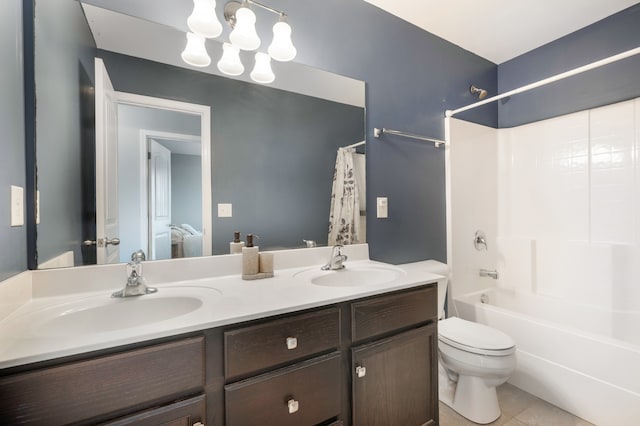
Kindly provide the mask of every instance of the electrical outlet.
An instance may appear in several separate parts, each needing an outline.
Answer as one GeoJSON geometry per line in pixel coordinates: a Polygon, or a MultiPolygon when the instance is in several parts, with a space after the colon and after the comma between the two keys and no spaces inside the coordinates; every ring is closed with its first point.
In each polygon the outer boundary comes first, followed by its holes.
{"type": "Polygon", "coordinates": [[[218,206],[218,216],[219,218],[228,217],[232,217],[232,204],[230,203],[219,203],[218,206]]]}
{"type": "Polygon", "coordinates": [[[376,208],[377,206],[377,218],[388,218],[388,198],[386,197],[377,197],[376,208]]]}
{"type": "Polygon", "coordinates": [[[13,227],[24,226],[24,203],[23,199],[24,195],[24,191],[22,187],[14,186],[12,184],[11,189],[11,226],[13,227]]]}

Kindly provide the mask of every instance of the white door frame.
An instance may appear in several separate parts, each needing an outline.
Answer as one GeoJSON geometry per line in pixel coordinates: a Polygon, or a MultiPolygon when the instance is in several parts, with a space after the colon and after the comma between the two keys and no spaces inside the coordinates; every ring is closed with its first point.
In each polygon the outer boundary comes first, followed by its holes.
{"type": "Polygon", "coordinates": [[[95,184],[96,196],[96,264],[118,263],[120,259],[119,241],[113,241],[120,238],[118,207],[118,174],[117,141],[118,131],[117,102],[117,93],[114,89],[104,62],[99,58],[95,58],[95,118],[95,128],[96,180],[95,184]]]}
{"type": "Polygon", "coordinates": [[[139,172],[140,202],[140,222],[142,225],[140,231],[140,239],[148,245],[150,241],[149,237],[150,233],[149,210],[148,202],[149,198],[149,183],[148,179],[149,175],[147,155],[149,147],[149,140],[153,139],[158,140],[170,140],[201,143],[201,136],[196,136],[184,134],[142,129],[140,132],[139,142],[140,156],[139,172]]]}
{"type": "MultiPolygon", "coordinates": [[[[202,181],[202,211],[203,255],[206,256],[212,255],[212,194],[211,189],[212,185],[211,176],[211,141],[210,106],[200,105],[122,92],[116,92],[117,100],[118,104],[155,108],[184,113],[198,115],[200,119],[201,137],[200,135],[201,147],[202,181]]],[[[145,174],[144,181],[146,185],[146,168],[140,172],[145,174]]],[[[157,135],[163,132],[148,132],[157,135]]],[[[146,158],[146,143],[145,146],[145,153],[143,158],[146,158]]],[[[145,217],[145,223],[148,223],[148,217],[145,217]]],[[[184,139],[184,135],[181,135],[180,139],[184,139]]]]}

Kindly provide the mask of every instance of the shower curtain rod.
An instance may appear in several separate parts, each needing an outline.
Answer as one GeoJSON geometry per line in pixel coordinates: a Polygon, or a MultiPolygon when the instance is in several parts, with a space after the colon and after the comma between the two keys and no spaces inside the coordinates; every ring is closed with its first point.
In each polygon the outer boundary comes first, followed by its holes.
{"type": "Polygon", "coordinates": [[[580,67],[567,71],[521,87],[483,100],[454,110],[445,110],[445,117],[451,117],[456,114],[511,96],[543,86],[569,77],[618,61],[635,55],[640,54],[640,47],[632,49],[580,67]]]}
{"type": "Polygon", "coordinates": [[[343,147],[344,148],[354,148],[363,145],[365,145],[366,141],[363,141],[356,143],[343,147]]]}
{"type": "Polygon", "coordinates": [[[440,147],[441,144],[445,144],[445,141],[426,137],[418,135],[407,133],[400,131],[383,128],[374,128],[374,137],[379,138],[383,134],[387,133],[388,134],[396,135],[419,140],[426,141],[434,143],[436,148],[440,147]]]}

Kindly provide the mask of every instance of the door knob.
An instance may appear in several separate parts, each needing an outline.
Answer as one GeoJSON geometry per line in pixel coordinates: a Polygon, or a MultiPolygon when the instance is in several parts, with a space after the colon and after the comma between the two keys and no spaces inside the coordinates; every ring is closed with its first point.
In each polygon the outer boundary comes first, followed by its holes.
{"type": "Polygon", "coordinates": [[[83,241],[83,245],[86,246],[91,246],[96,245],[99,247],[105,247],[108,245],[119,245],[121,241],[120,240],[119,238],[115,238],[109,239],[108,237],[106,238],[99,238],[96,240],[87,240],[83,241]]]}

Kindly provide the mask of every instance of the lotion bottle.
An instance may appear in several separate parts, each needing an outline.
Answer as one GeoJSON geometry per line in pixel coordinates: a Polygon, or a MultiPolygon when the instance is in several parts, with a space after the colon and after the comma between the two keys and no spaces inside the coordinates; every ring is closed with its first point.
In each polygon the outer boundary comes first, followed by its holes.
{"type": "Polygon", "coordinates": [[[242,248],[242,276],[250,276],[258,274],[259,270],[259,248],[253,245],[253,240],[254,236],[251,234],[247,234],[246,246],[242,248]]]}
{"type": "Polygon", "coordinates": [[[242,249],[245,245],[245,243],[244,242],[240,240],[240,233],[241,232],[238,231],[234,232],[234,239],[230,244],[230,253],[233,254],[238,254],[242,253],[242,249]]]}

